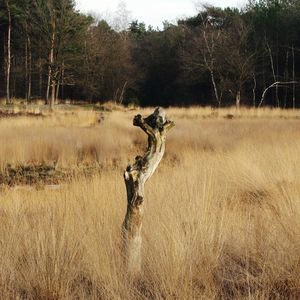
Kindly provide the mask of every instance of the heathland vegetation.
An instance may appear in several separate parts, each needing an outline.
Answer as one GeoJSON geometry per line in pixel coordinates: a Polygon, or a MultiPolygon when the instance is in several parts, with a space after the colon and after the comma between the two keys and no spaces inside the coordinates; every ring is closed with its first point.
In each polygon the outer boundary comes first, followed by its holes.
{"type": "Polygon", "coordinates": [[[284,108],[299,106],[296,100],[299,95],[300,1],[280,0],[249,1],[243,9],[228,8],[224,9],[208,6],[201,7],[194,17],[178,20],[177,24],[164,23],[164,29],[147,28],[143,22],[129,19],[125,5],[121,3],[112,24],[77,12],[73,0],[0,0],[0,97],[7,97],[7,103],[11,102],[11,98],[42,99],[53,105],[56,99],[67,99],[94,102],[112,100],[124,103],[135,103],[143,106],[156,105],[168,106],[177,105],[183,106],[192,104],[217,106],[240,105],[255,106],[266,105],[284,108]]]}
{"type": "Polygon", "coordinates": [[[127,110],[120,107],[110,112],[102,112],[60,109],[54,114],[38,113],[36,117],[16,112],[0,120],[0,144],[1,173],[0,212],[1,216],[0,231],[0,294],[2,299],[198,299],[297,299],[300,294],[299,234],[300,228],[300,179],[298,170],[300,145],[299,110],[260,109],[252,110],[241,109],[238,113],[233,109],[212,110],[208,108],[170,109],[166,112],[177,125],[168,136],[166,153],[157,171],[145,187],[145,214],[143,224],[143,249],[142,272],[138,280],[130,281],[123,263],[121,226],[126,209],[126,192],[122,174],[126,166],[136,154],[143,153],[147,141],[143,132],[132,126],[132,117],[138,113],[149,114],[151,109],[127,110]],[[8,177],[13,180],[5,182],[1,180],[8,177]],[[13,171],[15,176],[8,176],[13,171]]]}
{"type": "MultiPolygon", "coordinates": [[[[0,109],[0,299],[165,299],[300,299],[300,172],[300,124],[299,99],[300,1],[272,0],[250,1],[242,10],[203,6],[196,16],[180,20],[175,24],[165,23],[161,31],[136,20],[128,22],[126,6],[120,5],[114,24],[79,13],[72,0],[0,0],[0,96],[3,100],[0,109]],[[164,159],[145,187],[142,258],[141,271],[134,277],[128,275],[121,225],[126,211],[126,191],[123,176],[126,166],[136,158],[135,165],[144,168],[143,154],[147,143],[145,134],[131,125],[136,114],[148,115],[156,104],[167,106],[167,116],[177,125],[167,135],[164,159]]],[[[136,176],[135,169],[127,168],[127,173],[136,176]]]]}

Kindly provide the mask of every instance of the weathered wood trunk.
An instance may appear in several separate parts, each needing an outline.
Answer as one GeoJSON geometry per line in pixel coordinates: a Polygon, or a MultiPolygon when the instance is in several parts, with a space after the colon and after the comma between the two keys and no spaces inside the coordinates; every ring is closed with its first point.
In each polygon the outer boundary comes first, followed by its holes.
{"type": "Polygon", "coordinates": [[[140,115],[136,115],[133,120],[133,125],[141,128],[148,136],[148,148],[143,156],[136,156],[134,164],[128,166],[124,173],[124,177],[127,194],[127,210],[123,226],[123,232],[125,256],[127,269],[130,275],[135,276],[141,271],[141,258],[142,236],[141,234],[144,204],[144,185],[154,172],[159,164],[165,152],[165,142],[167,132],[174,126],[173,122],[166,119],[165,113],[162,108],[156,108],[154,112],[146,118],[144,118],[140,115]]]}

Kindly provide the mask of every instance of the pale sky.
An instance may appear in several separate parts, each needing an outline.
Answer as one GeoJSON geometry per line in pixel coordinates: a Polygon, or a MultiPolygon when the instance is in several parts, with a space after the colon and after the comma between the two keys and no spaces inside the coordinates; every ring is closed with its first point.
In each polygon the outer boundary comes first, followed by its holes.
{"type": "MultiPolygon", "coordinates": [[[[222,1],[216,0],[199,1],[195,0],[125,0],[125,2],[127,9],[130,13],[130,20],[135,20],[136,18],[139,22],[143,22],[147,25],[151,25],[155,28],[157,27],[162,28],[162,23],[165,19],[170,22],[175,22],[179,18],[187,17],[196,15],[196,3],[206,3],[221,7],[238,7],[240,8],[244,6],[246,2],[245,0],[226,0],[222,1]]],[[[105,19],[109,20],[113,20],[119,4],[121,0],[75,0],[77,4],[77,9],[86,13],[91,13],[96,16],[100,16],[105,19]]]]}

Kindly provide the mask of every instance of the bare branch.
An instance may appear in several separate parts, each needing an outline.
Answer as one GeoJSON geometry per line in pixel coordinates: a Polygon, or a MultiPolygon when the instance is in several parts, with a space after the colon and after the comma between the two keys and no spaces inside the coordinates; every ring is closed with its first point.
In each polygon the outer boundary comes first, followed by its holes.
{"type": "Polygon", "coordinates": [[[280,87],[282,85],[294,84],[298,82],[295,81],[283,82],[277,81],[275,82],[270,85],[263,91],[261,99],[259,104],[258,107],[262,107],[261,106],[264,100],[266,94],[268,90],[274,87],[280,87]]]}

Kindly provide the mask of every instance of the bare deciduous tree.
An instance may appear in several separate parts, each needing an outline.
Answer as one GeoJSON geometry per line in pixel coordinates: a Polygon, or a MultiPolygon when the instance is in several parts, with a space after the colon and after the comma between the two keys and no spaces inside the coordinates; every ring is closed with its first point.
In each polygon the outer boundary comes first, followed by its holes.
{"type": "Polygon", "coordinates": [[[118,32],[125,31],[127,30],[130,24],[131,17],[131,13],[127,8],[126,2],[124,1],[120,1],[118,4],[117,9],[114,14],[115,16],[113,20],[112,21],[112,28],[118,32]]]}
{"type": "Polygon", "coordinates": [[[208,19],[204,19],[202,16],[202,25],[193,32],[190,33],[191,37],[190,43],[186,46],[188,46],[185,50],[182,57],[183,61],[184,69],[189,72],[199,74],[206,70],[209,74],[211,81],[215,98],[219,106],[221,105],[220,100],[217,84],[216,78],[217,68],[217,57],[216,50],[220,41],[221,29],[216,28],[212,26],[208,19]]]}
{"type": "Polygon", "coordinates": [[[229,91],[234,95],[236,107],[239,110],[241,102],[241,96],[244,85],[253,78],[255,59],[256,53],[250,52],[247,48],[247,41],[249,34],[249,27],[239,18],[235,18],[230,26],[223,31],[221,45],[218,49],[218,53],[219,63],[222,67],[221,68],[222,77],[227,79],[230,84],[229,91]]]}

